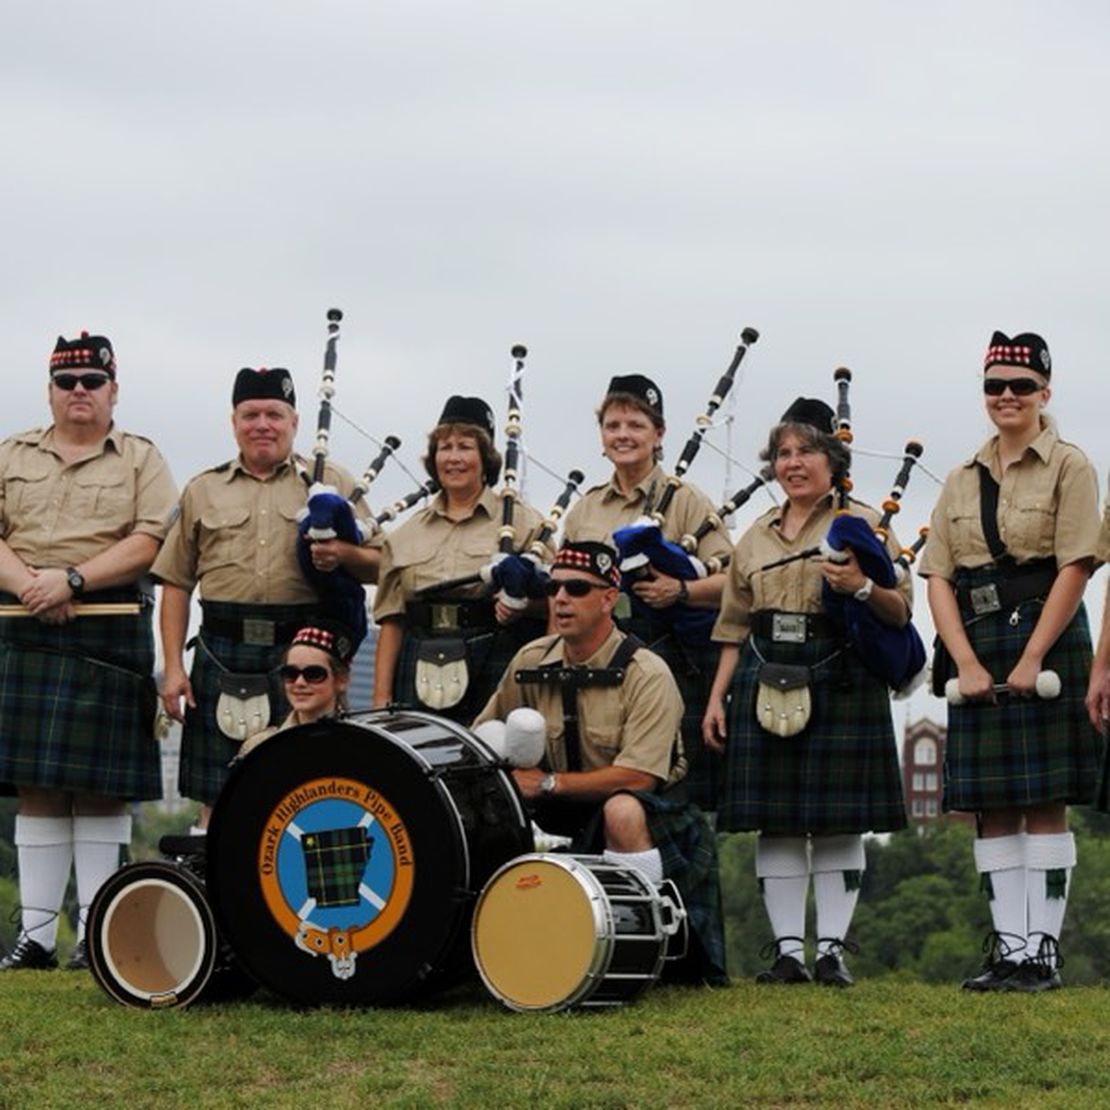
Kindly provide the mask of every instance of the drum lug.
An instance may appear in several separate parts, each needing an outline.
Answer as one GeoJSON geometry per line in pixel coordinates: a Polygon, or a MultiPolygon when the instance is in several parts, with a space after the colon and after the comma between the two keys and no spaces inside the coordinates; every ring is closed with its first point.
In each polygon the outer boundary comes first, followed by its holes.
{"type": "Polygon", "coordinates": [[[666,879],[658,887],[660,902],[660,923],[663,933],[672,939],[679,935],[679,940],[668,944],[665,959],[670,960],[684,959],[688,955],[689,939],[687,912],[677,887],[673,880],[666,879]],[[672,946],[681,950],[671,952],[672,946]]]}

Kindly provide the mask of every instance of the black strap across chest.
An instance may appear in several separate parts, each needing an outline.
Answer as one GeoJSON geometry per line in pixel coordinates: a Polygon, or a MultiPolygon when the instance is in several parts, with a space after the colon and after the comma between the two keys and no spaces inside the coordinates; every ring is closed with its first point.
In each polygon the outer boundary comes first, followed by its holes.
{"type": "Polygon", "coordinates": [[[995,563],[1001,565],[1014,562],[1013,557],[1009,554],[1000,534],[997,521],[1000,487],[991,474],[988,467],[982,463],[977,463],[980,494],[980,520],[985,540],[995,563]]]}
{"type": "Polygon", "coordinates": [[[514,674],[516,683],[559,687],[562,696],[564,725],[564,741],[568,771],[581,771],[581,741],[579,727],[578,691],[591,687],[616,687],[623,683],[627,667],[636,651],[644,646],[638,638],[627,634],[619,645],[608,666],[604,668],[569,666],[564,663],[554,662],[537,668],[517,670],[514,674]]]}

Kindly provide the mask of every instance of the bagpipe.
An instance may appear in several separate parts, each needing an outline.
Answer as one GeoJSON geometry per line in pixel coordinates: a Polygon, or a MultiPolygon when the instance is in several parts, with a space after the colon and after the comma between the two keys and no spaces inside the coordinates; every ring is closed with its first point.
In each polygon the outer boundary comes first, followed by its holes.
{"type": "Polygon", "coordinates": [[[503,466],[503,483],[501,491],[502,517],[498,540],[498,549],[491,560],[477,571],[423,588],[415,592],[418,598],[444,594],[478,584],[484,585],[510,608],[525,609],[531,600],[544,597],[548,578],[546,546],[557,530],[561,518],[584,478],[583,472],[575,468],[569,472],[565,486],[544,521],[540,531],[527,550],[518,549],[514,520],[516,504],[519,498],[519,476],[523,402],[522,383],[527,348],[518,344],[511,348],[513,363],[508,390],[508,415],[505,429],[506,441],[503,466]]]}
{"type": "Polygon", "coordinates": [[[329,451],[332,405],[342,313],[338,308],[327,311],[327,339],[319,394],[320,400],[313,454],[313,474],[301,471],[308,490],[307,504],[298,517],[297,559],[304,577],[318,594],[322,615],[341,622],[351,630],[357,644],[365,638],[368,626],[365,589],[361,582],[342,565],[330,572],[321,571],[313,565],[311,549],[314,542],[337,540],[361,547],[368,535],[367,526],[355,516],[355,508],[401,442],[396,436],[387,436],[379,453],[370,464],[348,498],[324,482],[325,466],[329,451]]]}
{"type": "MultiPolygon", "coordinates": [[[[903,548],[895,561],[886,547],[892,518],[900,511],[901,502],[913,468],[923,453],[923,445],[913,439],[905,445],[901,465],[889,495],[883,502],[883,515],[873,529],[864,518],[851,514],[849,493],[853,484],[846,473],[838,483],[839,509],[823,542],[762,566],[759,572],[766,572],[799,560],[817,557],[843,564],[854,553],[863,574],[880,588],[893,589],[904,578],[926,539],[928,529],[923,527],[917,540],[910,548],[903,548]]],[[[896,692],[908,692],[923,673],[926,661],[925,647],[911,620],[900,628],[881,623],[866,602],[834,591],[826,581],[822,585],[822,607],[827,616],[844,630],[845,636],[869,671],[887,683],[896,692]]],[[[839,391],[833,435],[847,445],[853,441],[849,395],[851,372],[842,366],[833,373],[839,391]]]]}
{"type": "Polygon", "coordinates": [[[654,506],[646,504],[643,518],[614,531],[613,538],[619,553],[623,589],[628,593],[634,616],[665,621],[684,640],[707,642],[716,617],[715,610],[696,608],[681,600],[663,609],[653,609],[637,597],[631,588],[634,583],[654,577],[655,570],[686,583],[722,570],[724,563],[715,561],[712,568],[694,555],[700,540],[716,529],[723,529],[723,518],[743,505],[770,477],[763,472],[716,511],[694,533],[684,535],[678,543],[665,539],[662,528],[668,509],[698,451],[716,412],[732,388],[737,371],[748,350],[760,338],[757,330],[746,326],[729,366],[719,379],[703,413],[696,418],[694,430],[684,447],[658,501],[654,506]]]}

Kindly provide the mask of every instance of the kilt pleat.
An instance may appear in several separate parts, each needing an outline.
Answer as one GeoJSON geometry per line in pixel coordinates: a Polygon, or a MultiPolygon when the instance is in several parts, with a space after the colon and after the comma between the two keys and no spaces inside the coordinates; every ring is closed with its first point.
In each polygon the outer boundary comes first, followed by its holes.
{"type": "MultiPolygon", "coordinates": [[[[1092,654],[1087,614],[1082,604],[1044,660],[1044,668],[1059,673],[1062,693],[1054,700],[1000,696],[997,704],[981,702],[949,707],[945,762],[944,809],[974,812],[991,808],[1027,806],[1051,802],[1085,804],[1093,801],[1103,752],[1103,740],[1089,722],[1084,701],[1092,654]]],[[[995,613],[967,622],[965,629],[977,657],[996,682],[1003,682],[1017,662],[1043,610],[1043,599],[1032,599],[1016,607],[1017,621],[1011,624],[1011,611],[995,613]]],[[[978,584],[973,571],[968,577],[972,585],[978,584]]]]}
{"type": "Polygon", "coordinates": [[[438,715],[465,725],[469,724],[487,704],[516,652],[527,643],[543,635],[546,630],[542,622],[525,618],[510,625],[493,628],[464,629],[445,634],[410,629],[406,626],[394,677],[393,700],[397,706],[428,711],[416,695],[416,668],[421,644],[443,638],[461,639],[465,642],[468,679],[467,690],[460,702],[450,708],[432,710],[438,715]]]}
{"type": "Polygon", "coordinates": [[[702,737],[702,724],[720,653],[720,645],[709,641],[699,644],[681,642],[666,623],[634,616],[619,620],[621,629],[634,635],[666,662],[677,683],[684,705],[681,729],[688,771],[683,780],[688,797],[704,811],[711,812],[717,809],[721,790],[723,769],[720,757],[705,747],[702,737]]]}
{"type": "Polygon", "coordinates": [[[837,641],[818,637],[805,644],[785,644],[754,636],[742,645],[737,669],[731,685],[722,795],[718,816],[719,831],[747,830],[779,835],[834,834],[893,831],[907,826],[888,689],[866,669],[850,648],[836,654],[837,641]],[[811,720],[805,729],[791,738],[782,738],[765,731],[754,717],[761,656],[774,662],[814,666],[811,720]]]}
{"type": "MultiPolygon", "coordinates": [[[[83,792],[130,800],[156,799],[162,796],[160,744],[153,737],[153,684],[154,648],[151,607],[145,605],[138,615],[81,617],[61,626],[49,626],[30,618],[0,618],[0,782],[12,787],[21,786],[83,792]]],[[[90,594],[89,601],[135,601],[135,591],[90,594]]]]}

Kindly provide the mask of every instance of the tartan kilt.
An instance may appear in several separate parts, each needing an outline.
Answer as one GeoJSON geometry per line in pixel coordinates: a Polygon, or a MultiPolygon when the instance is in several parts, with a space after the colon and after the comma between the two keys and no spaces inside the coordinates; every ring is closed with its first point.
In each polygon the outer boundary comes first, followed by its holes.
{"type": "MultiPolygon", "coordinates": [[[[152,800],[162,797],[160,746],[152,733],[157,699],[152,673],[155,661],[151,606],[148,602],[137,615],[80,617],[62,626],[46,625],[33,618],[0,618],[0,784],[82,792],[129,800],[152,800]]],[[[135,588],[89,593],[86,602],[137,601],[135,588]]],[[[3,594],[0,601],[11,603],[18,599],[3,594]]]]}
{"type": "MultiPolygon", "coordinates": [[[[680,962],[679,975],[716,985],[727,985],[726,954],[716,835],[698,806],[686,800],[681,786],[674,792],[626,791],[643,804],[652,842],[662,858],[664,877],[674,881],[683,899],[691,932],[691,948],[687,959],[680,962]]],[[[576,834],[569,850],[577,854],[599,854],[605,849],[603,807],[599,804],[585,826],[576,834]]]]}
{"type": "MultiPolygon", "coordinates": [[[[195,650],[189,677],[197,707],[186,709],[179,767],[179,790],[182,796],[207,804],[214,803],[229,773],[229,763],[239,754],[241,743],[225,736],[218,727],[216,713],[220,694],[218,677],[223,672],[267,677],[271,727],[280,724],[290,712],[279,673],[280,662],[287,644],[262,645],[241,643],[237,640],[205,632],[202,625],[201,632],[193,642],[195,650]]],[[[303,605],[254,605],[206,602],[205,611],[223,619],[241,619],[252,616],[285,623],[307,620],[312,611],[303,605]]]]}
{"type": "MultiPolygon", "coordinates": [[[[1061,696],[1051,701],[1002,696],[996,705],[983,702],[949,707],[944,773],[944,809],[976,812],[984,809],[1028,806],[1051,802],[1085,804],[1093,801],[1104,744],[1089,721],[1084,703],[1092,653],[1086,609],[1081,605],[1044,660],[1044,668],[1060,674],[1061,696]]],[[[1018,660],[1043,608],[1043,599],[1034,599],[1018,605],[1019,622],[1012,627],[1009,612],[994,613],[966,623],[965,629],[977,657],[996,682],[1003,682],[1018,660]]]]}
{"type": "Polygon", "coordinates": [[[719,756],[705,747],[702,737],[702,722],[715,676],[720,653],[720,645],[711,641],[700,643],[682,642],[663,621],[646,619],[637,615],[619,620],[620,629],[636,636],[666,662],[675,679],[684,703],[681,731],[688,770],[683,780],[689,799],[705,812],[717,811],[722,782],[722,762],[719,756]]]}
{"type": "Polygon", "coordinates": [[[723,789],[718,818],[719,831],[751,830],[774,835],[823,835],[893,831],[907,826],[888,689],[866,669],[853,650],[846,646],[831,660],[841,641],[817,637],[804,644],[775,643],[754,634],[741,646],[739,662],[730,689],[723,789]],[[815,667],[811,688],[812,714],[806,729],[791,738],[782,738],[765,731],[754,717],[760,662],[752,642],[765,660],[815,667]]]}
{"type": "Polygon", "coordinates": [[[496,689],[514,655],[521,647],[544,634],[546,629],[542,621],[524,618],[510,625],[461,629],[445,633],[411,629],[406,626],[394,677],[393,702],[395,706],[430,712],[468,726],[483,708],[496,689]],[[422,643],[440,638],[461,639],[465,641],[468,678],[467,690],[460,702],[447,709],[428,709],[416,695],[416,671],[419,648],[422,643]]]}

